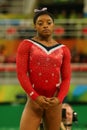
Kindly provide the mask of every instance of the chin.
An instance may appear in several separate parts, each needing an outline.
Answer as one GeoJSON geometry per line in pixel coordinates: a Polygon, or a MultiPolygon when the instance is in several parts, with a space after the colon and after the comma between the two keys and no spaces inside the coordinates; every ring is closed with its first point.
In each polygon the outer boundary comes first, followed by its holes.
{"type": "Polygon", "coordinates": [[[42,36],[44,37],[48,37],[52,35],[47,33],[42,36]]]}

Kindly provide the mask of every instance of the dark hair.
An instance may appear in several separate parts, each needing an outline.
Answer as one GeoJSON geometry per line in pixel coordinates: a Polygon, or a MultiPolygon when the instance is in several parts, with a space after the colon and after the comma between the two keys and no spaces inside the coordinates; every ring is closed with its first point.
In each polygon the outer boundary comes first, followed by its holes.
{"type": "Polygon", "coordinates": [[[52,18],[52,19],[54,23],[54,18],[53,14],[52,14],[46,10],[45,11],[41,11],[35,12],[33,20],[33,23],[36,24],[36,21],[39,16],[47,14],[48,15],[52,18]]]}

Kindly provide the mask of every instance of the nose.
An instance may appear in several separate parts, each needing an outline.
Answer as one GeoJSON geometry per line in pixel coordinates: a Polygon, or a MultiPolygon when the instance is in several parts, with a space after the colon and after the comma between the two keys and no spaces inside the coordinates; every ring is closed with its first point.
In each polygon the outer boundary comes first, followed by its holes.
{"type": "Polygon", "coordinates": [[[43,27],[46,28],[48,27],[47,23],[44,23],[43,27]]]}

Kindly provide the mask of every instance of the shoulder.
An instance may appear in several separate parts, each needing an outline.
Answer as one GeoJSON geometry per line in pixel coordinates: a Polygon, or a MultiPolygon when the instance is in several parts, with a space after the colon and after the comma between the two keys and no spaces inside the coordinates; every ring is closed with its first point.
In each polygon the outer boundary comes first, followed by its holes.
{"type": "Polygon", "coordinates": [[[25,39],[21,41],[19,45],[19,48],[23,47],[27,47],[26,48],[31,46],[32,44],[31,40],[27,39],[25,39]]]}
{"type": "Polygon", "coordinates": [[[64,53],[70,53],[70,50],[66,45],[62,44],[61,43],[64,53]]]}
{"type": "Polygon", "coordinates": [[[32,41],[29,39],[25,39],[21,41],[20,44],[21,45],[25,45],[23,46],[30,45],[32,44],[32,41]]]}
{"type": "Polygon", "coordinates": [[[69,57],[67,58],[71,59],[71,54],[70,50],[66,45],[62,44],[61,44],[63,52],[63,56],[65,57],[69,57]]]}
{"type": "Polygon", "coordinates": [[[64,53],[66,52],[69,52],[70,54],[70,49],[65,45],[61,43],[57,43],[57,45],[60,49],[61,47],[64,53]]]}
{"type": "Polygon", "coordinates": [[[19,45],[17,50],[19,51],[17,52],[22,51],[20,52],[24,51],[22,52],[26,51],[29,51],[30,47],[31,49],[32,43],[29,39],[25,39],[21,41],[19,45]]]}

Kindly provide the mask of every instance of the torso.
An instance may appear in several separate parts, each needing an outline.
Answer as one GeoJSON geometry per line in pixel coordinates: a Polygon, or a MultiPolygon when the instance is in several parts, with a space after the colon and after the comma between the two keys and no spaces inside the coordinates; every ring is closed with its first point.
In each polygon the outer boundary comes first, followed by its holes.
{"type": "Polygon", "coordinates": [[[56,44],[51,44],[50,46],[46,46],[46,44],[40,43],[33,40],[29,40],[32,44],[30,55],[29,70],[30,70],[29,72],[30,76],[30,80],[32,84],[32,85],[37,92],[42,95],[44,95],[48,97],[54,96],[53,95],[54,93],[60,83],[60,70],[62,62],[63,55],[63,51],[62,47],[63,45],[58,43],[56,44]]]}

